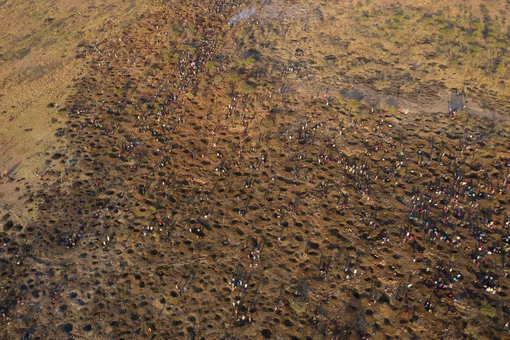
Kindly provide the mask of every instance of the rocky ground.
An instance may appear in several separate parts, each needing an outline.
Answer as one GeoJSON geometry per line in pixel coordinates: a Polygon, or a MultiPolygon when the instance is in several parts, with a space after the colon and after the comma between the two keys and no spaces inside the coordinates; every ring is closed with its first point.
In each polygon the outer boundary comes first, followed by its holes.
{"type": "MultiPolygon", "coordinates": [[[[373,1],[369,2],[313,1],[202,1],[129,2],[82,9],[101,26],[83,24],[88,34],[78,40],[77,25],[67,20],[69,40],[62,68],[70,72],[61,78],[20,79],[22,71],[32,67],[37,49],[20,56],[1,50],[5,97],[13,102],[3,110],[0,140],[0,209],[0,293],[1,325],[5,339],[122,339],[389,338],[496,339],[509,337],[508,289],[510,128],[508,109],[508,34],[506,2],[373,1]],[[51,99],[41,85],[62,90],[51,99]]],[[[21,42],[35,45],[50,33],[34,33],[38,40],[21,42]]],[[[51,33],[57,20],[43,19],[51,33]]],[[[14,33],[1,37],[13,47],[14,33]]],[[[66,7],[63,14],[82,11],[66,7]]]]}

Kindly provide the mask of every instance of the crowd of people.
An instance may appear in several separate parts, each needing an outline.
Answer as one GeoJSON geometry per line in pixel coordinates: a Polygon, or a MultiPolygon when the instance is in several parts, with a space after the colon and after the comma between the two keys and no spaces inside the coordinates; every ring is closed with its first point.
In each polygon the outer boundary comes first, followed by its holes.
{"type": "MultiPolygon", "coordinates": [[[[150,28],[136,39],[127,35],[117,41],[93,46],[89,53],[91,74],[83,78],[69,113],[72,123],[66,131],[78,161],[64,164],[71,188],[82,191],[84,198],[75,193],[56,199],[70,212],[87,203],[77,222],[73,216],[64,216],[56,243],[73,251],[89,248],[96,240],[104,254],[133,245],[135,255],[147,256],[147,267],[159,277],[165,277],[163,261],[155,256],[165,252],[183,257],[199,254],[208,258],[215,271],[203,270],[201,284],[207,275],[227,290],[211,289],[212,295],[231,312],[229,319],[236,328],[267,321],[267,312],[277,317],[311,312],[310,327],[321,333],[341,334],[356,333],[363,338],[370,333],[368,324],[351,325],[337,321],[338,301],[368,315],[380,312],[377,306],[389,303],[407,323],[423,322],[427,317],[442,318],[440,311],[451,313],[489,301],[498,311],[497,327],[509,331],[508,307],[504,303],[508,287],[507,262],[510,238],[509,191],[509,161],[496,137],[467,125],[456,131],[467,102],[465,92],[457,93],[448,101],[448,113],[441,116],[437,131],[413,130],[414,116],[365,107],[352,114],[339,100],[323,100],[314,95],[306,103],[292,102],[294,93],[279,80],[294,69],[291,64],[259,73],[262,90],[244,93],[232,78],[220,76],[235,71],[242,78],[248,71],[231,66],[234,59],[245,54],[241,43],[227,48],[221,44],[237,41],[228,35],[237,25],[224,25],[239,7],[228,1],[215,1],[213,7],[191,9],[181,26],[196,35],[170,36],[164,16],[153,15],[150,28]],[[178,50],[175,64],[163,66],[153,61],[168,49],[178,50]],[[425,136],[444,129],[456,137],[437,140],[425,136]],[[357,300],[357,305],[346,299],[347,294],[357,300]],[[157,71],[148,76],[147,67],[157,71]]],[[[191,296],[190,311],[199,308],[197,268],[191,273],[173,273],[180,299],[191,296]]],[[[381,315],[373,318],[372,336],[381,329],[381,315]]],[[[302,58],[307,54],[302,49],[292,57],[302,58]]],[[[106,288],[105,297],[115,288],[106,288]]]]}

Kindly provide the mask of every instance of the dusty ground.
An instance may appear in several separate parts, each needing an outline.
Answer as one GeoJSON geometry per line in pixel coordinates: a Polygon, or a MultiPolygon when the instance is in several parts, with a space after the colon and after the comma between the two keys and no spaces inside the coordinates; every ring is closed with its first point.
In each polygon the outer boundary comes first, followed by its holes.
{"type": "MultiPolygon", "coordinates": [[[[66,119],[65,111],[61,111],[61,105],[72,91],[72,87],[85,66],[82,56],[76,53],[77,46],[93,39],[103,39],[119,32],[130,25],[140,15],[149,10],[145,1],[62,1],[58,0],[44,3],[5,1],[0,5],[1,31],[0,29],[0,171],[14,175],[18,179],[23,178],[30,182],[37,182],[36,171],[45,167],[48,156],[54,153],[60,146],[55,134],[57,128],[64,126],[66,119]]],[[[0,199],[11,204],[18,204],[19,196],[15,190],[20,184],[12,183],[5,183],[0,193],[0,199]]],[[[24,209],[28,217],[33,219],[36,215],[24,209]]]]}
{"type": "Polygon", "coordinates": [[[71,5],[63,2],[31,10],[8,2],[1,5],[4,14],[26,13],[26,26],[3,31],[1,75],[3,80],[1,148],[2,191],[0,304],[5,338],[45,339],[300,338],[398,338],[491,339],[509,336],[508,286],[509,196],[508,35],[506,2],[377,1],[367,2],[276,1],[238,2],[209,0],[201,2],[116,2],[71,5]],[[452,116],[448,112],[452,99],[460,109],[452,116]]]}

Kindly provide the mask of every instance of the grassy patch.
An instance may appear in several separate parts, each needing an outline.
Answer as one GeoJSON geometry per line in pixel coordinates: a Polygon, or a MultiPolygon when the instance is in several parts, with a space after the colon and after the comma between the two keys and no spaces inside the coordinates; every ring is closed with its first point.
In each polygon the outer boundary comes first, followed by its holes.
{"type": "Polygon", "coordinates": [[[497,312],[495,308],[488,303],[489,302],[485,300],[482,304],[480,310],[482,314],[490,318],[494,318],[497,316],[497,312]]]}
{"type": "Polygon", "coordinates": [[[289,305],[292,310],[298,315],[305,313],[307,309],[306,303],[298,300],[293,297],[290,297],[289,300],[289,305]]]}

